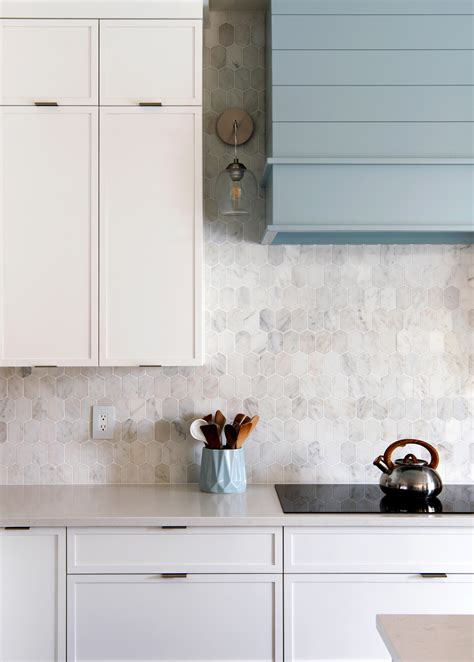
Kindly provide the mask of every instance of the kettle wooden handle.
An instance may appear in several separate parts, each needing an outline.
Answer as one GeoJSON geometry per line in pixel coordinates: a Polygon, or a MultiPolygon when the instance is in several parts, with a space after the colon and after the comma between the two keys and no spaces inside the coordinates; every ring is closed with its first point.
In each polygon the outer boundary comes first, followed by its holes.
{"type": "Polygon", "coordinates": [[[391,459],[392,454],[394,450],[400,447],[403,447],[409,444],[414,444],[419,445],[427,449],[430,453],[431,457],[429,468],[436,469],[439,463],[439,454],[433,446],[427,442],[421,440],[411,439],[404,439],[395,442],[388,446],[383,457],[386,464],[391,470],[395,467],[391,459]]]}

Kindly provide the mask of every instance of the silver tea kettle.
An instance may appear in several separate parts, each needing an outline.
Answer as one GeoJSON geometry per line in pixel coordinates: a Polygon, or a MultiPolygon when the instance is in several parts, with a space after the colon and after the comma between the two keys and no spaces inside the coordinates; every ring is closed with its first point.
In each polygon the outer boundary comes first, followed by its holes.
{"type": "Polygon", "coordinates": [[[377,457],[373,462],[383,473],[380,479],[380,487],[387,495],[399,497],[432,498],[439,494],[442,489],[442,481],[436,470],[439,463],[439,455],[435,448],[427,442],[413,439],[403,439],[395,442],[388,446],[384,454],[377,457]],[[409,444],[416,444],[425,448],[430,452],[431,458],[429,465],[426,461],[417,459],[412,453],[408,454],[402,459],[392,461],[391,457],[394,450],[409,444]]]}

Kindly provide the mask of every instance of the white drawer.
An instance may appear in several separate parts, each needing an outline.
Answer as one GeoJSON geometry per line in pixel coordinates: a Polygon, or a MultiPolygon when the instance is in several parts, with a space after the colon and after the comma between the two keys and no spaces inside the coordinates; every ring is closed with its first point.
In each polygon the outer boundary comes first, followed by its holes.
{"type": "Polygon", "coordinates": [[[260,527],[216,527],[162,528],[158,527],[142,528],[122,528],[68,528],[68,574],[115,573],[207,573],[211,572],[228,573],[269,573],[282,572],[282,528],[260,527]]]}
{"type": "Polygon", "coordinates": [[[374,527],[346,527],[285,527],[284,542],[285,572],[299,573],[474,573],[474,530],[468,527],[424,528],[388,526],[374,527]]]}

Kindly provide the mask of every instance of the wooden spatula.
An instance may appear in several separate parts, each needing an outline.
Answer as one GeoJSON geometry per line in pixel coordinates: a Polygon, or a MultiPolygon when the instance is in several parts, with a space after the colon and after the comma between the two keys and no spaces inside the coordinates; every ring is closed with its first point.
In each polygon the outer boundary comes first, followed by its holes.
{"type": "Polygon", "coordinates": [[[227,443],[226,448],[229,449],[235,449],[237,440],[237,431],[233,425],[228,424],[224,426],[224,431],[227,443]]]}
{"type": "Polygon", "coordinates": [[[235,417],[233,422],[233,426],[238,429],[246,417],[246,415],[242,413],[238,413],[235,417]]]}
{"type": "Polygon", "coordinates": [[[215,450],[220,450],[221,446],[219,430],[218,426],[213,423],[212,424],[202,425],[201,430],[206,440],[208,448],[215,450]]]}
{"type": "Polygon", "coordinates": [[[211,414],[204,416],[203,419],[204,420],[208,423],[212,423],[213,418],[212,414],[211,414]]]}
{"type": "Polygon", "coordinates": [[[217,410],[215,416],[215,422],[220,429],[222,430],[224,427],[226,423],[226,418],[220,410],[217,410]]]}

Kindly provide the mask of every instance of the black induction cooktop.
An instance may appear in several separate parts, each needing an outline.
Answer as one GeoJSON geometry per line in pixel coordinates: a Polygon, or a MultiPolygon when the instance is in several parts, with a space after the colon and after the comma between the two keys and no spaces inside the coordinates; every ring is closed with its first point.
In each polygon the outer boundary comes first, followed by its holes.
{"type": "Polygon", "coordinates": [[[287,484],[275,486],[283,512],[287,514],[304,514],[317,513],[324,514],[347,513],[373,514],[380,513],[430,513],[463,514],[474,513],[474,485],[445,485],[438,497],[430,500],[420,500],[386,497],[378,485],[352,484],[287,484]]]}

